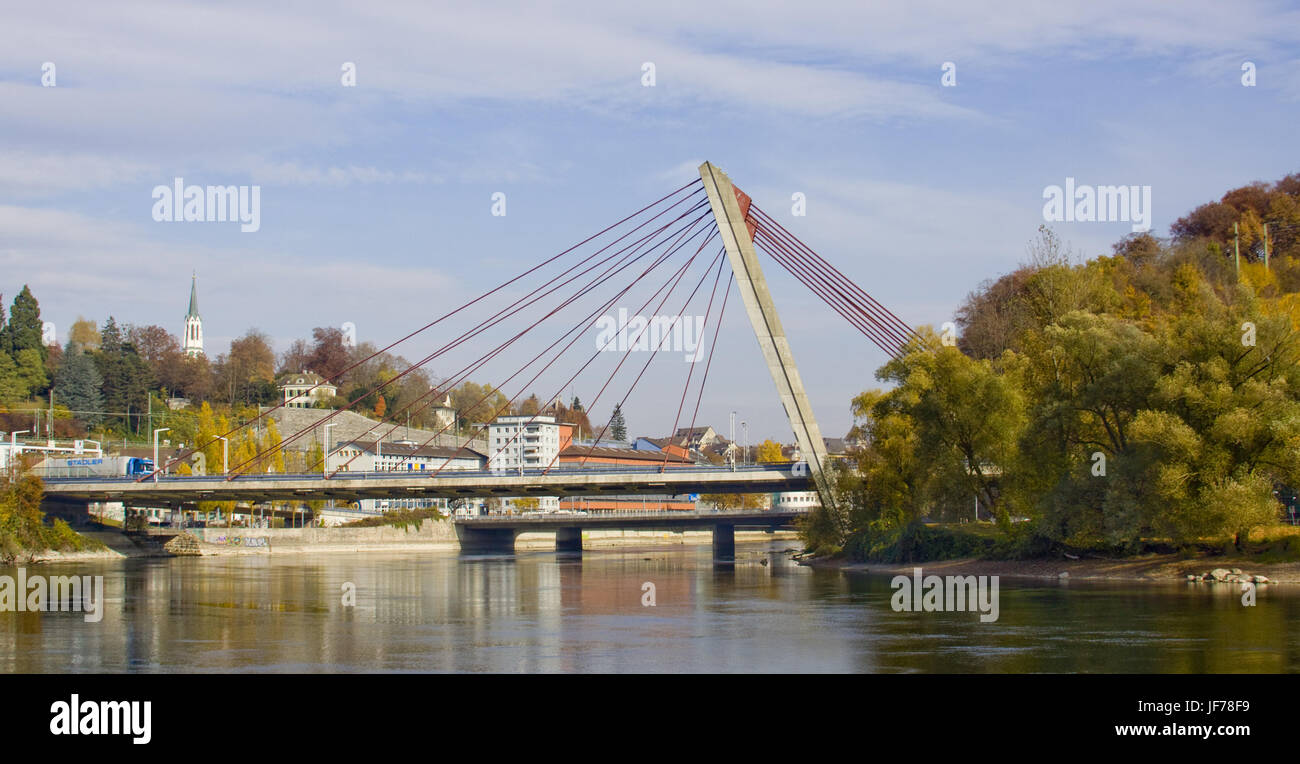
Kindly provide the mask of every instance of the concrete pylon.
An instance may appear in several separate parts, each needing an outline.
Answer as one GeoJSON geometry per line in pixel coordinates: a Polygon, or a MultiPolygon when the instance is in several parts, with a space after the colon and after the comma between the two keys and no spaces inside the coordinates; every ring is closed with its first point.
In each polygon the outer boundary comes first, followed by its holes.
{"type": "Polygon", "coordinates": [[[833,501],[820,477],[827,458],[825,446],[796,366],[793,355],[753,246],[753,232],[747,219],[750,198],[735,187],[727,175],[706,161],[699,170],[734,275],[751,324],[795,436],[797,444],[813,475],[824,506],[830,507],[833,501]]]}

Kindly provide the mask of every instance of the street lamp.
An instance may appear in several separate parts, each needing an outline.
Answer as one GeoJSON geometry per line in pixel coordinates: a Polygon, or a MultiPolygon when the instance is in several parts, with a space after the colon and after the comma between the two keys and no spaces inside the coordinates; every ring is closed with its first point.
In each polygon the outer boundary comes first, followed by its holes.
{"type": "Polygon", "coordinates": [[[19,434],[28,434],[32,431],[23,430],[10,432],[9,466],[11,474],[16,473],[17,457],[17,449],[16,436],[19,434]]]}
{"type": "Polygon", "coordinates": [[[743,435],[742,441],[744,450],[742,464],[747,465],[748,461],[748,429],[746,421],[742,421],[741,424],[743,435]]]}
{"type": "Polygon", "coordinates": [[[729,435],[730,443],[730,460],[734,472],[736,464],[735,455],[735,428],[737,412],[731,410],[730,415],[729,435]]]}
{"type": "Polygon", "coordinates": [[[158,437],[161,432],[170,431],[170,428],[159,428],[153,430],[153,443],[154,483],[158,482],[158,471],[160,470],[159,451],[159,444],[158,437]]]}
{"type": "Polygon", "coordinates": [[[328,467],[328,457],[331,451],[329,433],[329,429],[335,426],[338,423],[328,423],[323,426],[323,441],[324,439],[322,458],[322,473],[323,479],[327,479],[328,467]]]}

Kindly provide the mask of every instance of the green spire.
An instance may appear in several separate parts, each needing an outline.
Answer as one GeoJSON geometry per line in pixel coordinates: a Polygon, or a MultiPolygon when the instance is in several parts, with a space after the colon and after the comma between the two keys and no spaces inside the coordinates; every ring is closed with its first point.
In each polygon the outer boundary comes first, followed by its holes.
{"type": "Polygon", "coordinates": [[[196,288],[197,277],[195,273],[192,278],[192,285],[188,312],[185,318],[198,317],[197,298],[197,286],[196,288]]]}

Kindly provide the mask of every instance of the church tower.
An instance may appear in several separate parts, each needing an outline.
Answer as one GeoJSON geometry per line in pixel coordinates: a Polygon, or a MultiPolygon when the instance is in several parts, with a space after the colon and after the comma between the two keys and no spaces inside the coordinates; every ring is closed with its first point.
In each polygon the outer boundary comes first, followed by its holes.
{"type": "Polygon", "coordinates": [[[185,320],[185,329],[183,337],[182,347],[187,356],[196,356],[203,355],[203,345],[202,322],[197,309],[197,278],[196,273],[192,278],[192,285],[188,311],[185,320]]]}

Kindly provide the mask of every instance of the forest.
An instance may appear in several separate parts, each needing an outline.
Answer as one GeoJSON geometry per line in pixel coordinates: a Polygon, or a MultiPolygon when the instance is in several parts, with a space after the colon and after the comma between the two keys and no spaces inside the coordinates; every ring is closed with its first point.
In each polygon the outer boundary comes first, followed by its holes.
{"type": "MultiPolygon", "coordinates": [[[[876,371],[885,388],[865,390],[851,401],[857,451],[852,461],[826,474],[837,501],[810,517],[802,532],[813,550],[860,559],[918,559],[926,556],[976,554],[1031,556],[1065,551],[1124,554],[1205,546],[1245,550],[1254,531],[1278,527],[1294,506],[1300,474],[1300,173],[1239,188],[1175,221],[1166,240],[1144,232],[1125,236],[1105,255],[1082,259],[1049,228],[1041,226],[1022,266],[973,290],[956,312],[952,326],[921,328],[906,350],[876,371]],[[994,529],[971,544],[944,530],[977,517],[994,529]]],[[[1286,539],[1300,553],[1300,535],[1286,539]]]]}

